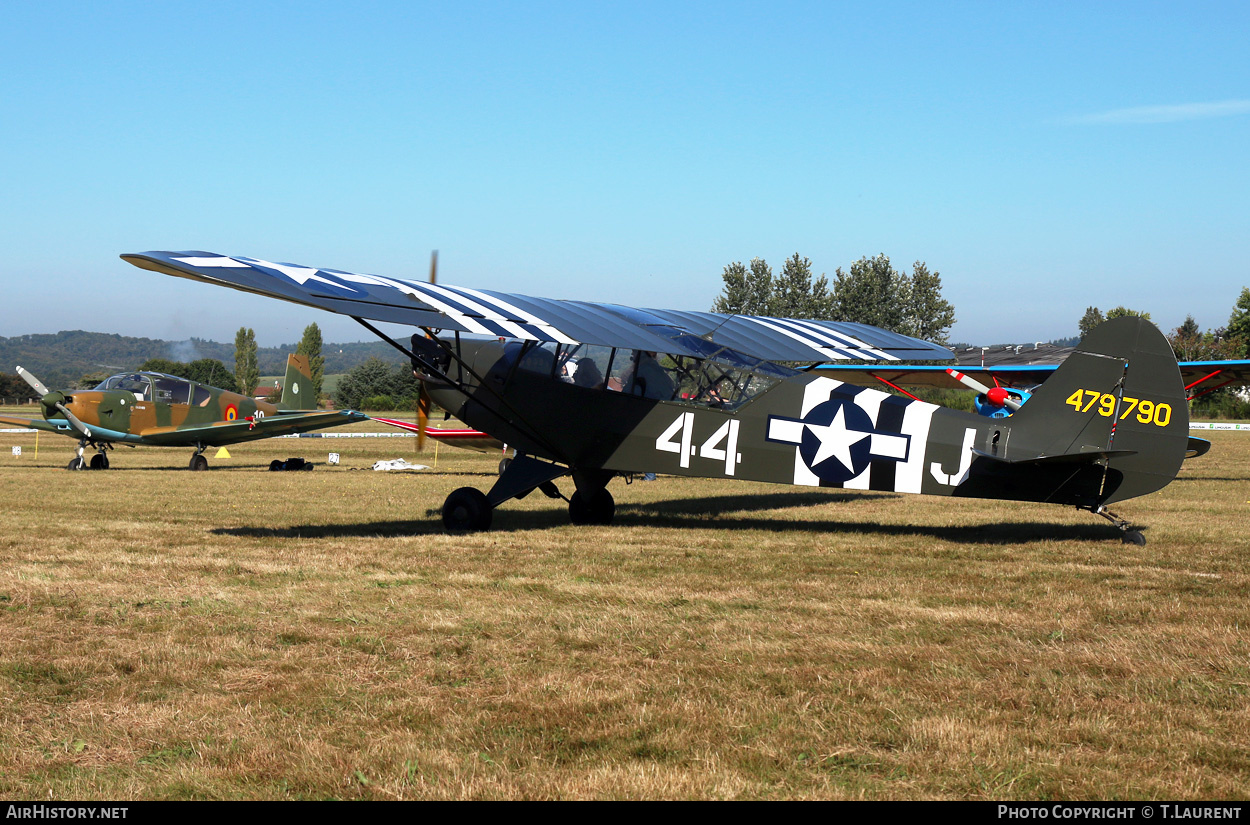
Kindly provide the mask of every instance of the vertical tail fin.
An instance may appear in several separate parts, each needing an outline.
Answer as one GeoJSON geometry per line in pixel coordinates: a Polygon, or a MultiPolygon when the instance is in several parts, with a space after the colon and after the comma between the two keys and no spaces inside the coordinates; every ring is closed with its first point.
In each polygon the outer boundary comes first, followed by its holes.
{"type": "Polygon", "coordinates": [[[317,408],[318,399],[314,396],[314,388],[307,355],[289,354],[280,405],[283,409],[300,410],[312,410],[317,408]]]}
{"type": "Polygon", "coordinates": [[[1177,362],[1168,342],[1154,325],[1134,315],[1106,321],[1085,337],[1075,351],[1035,393],[1024,407],[1012,416],[1010,452],[1021,459],[1029,455],[1047,459],[1067,457],[1077,461],[1084,454],[1106,466],[1098,498],[1103,504],[1147,494],[1167,485],[1178,473],[1188,446],[1188,405],[1177,362]]]}

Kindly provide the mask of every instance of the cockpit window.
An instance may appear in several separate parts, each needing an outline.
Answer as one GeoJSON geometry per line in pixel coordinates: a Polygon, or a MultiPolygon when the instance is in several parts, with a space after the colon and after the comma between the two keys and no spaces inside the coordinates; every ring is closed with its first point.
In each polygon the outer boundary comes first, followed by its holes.
{"type": "Polygon", "coordinates": [[[110,377],[95,388],[99,390],[109,390],[124,391],[133,393],[137,400],[150,400],[151,392],[149,377],[136,373],[134,374],[121,374],[110,377]]]}
{"type": "Polygon", "coordinates": [[[606,347],[579,345],[557,348],[556,367],[563,374],[571,374],[573,385],[597,389],[608,389],[653,399],[730,409],[738,407],[795,373],[792,369],[749,357],[694,336],[683,336],[682,345],[699,353],[704,357],[678,356],[643,350],[616,350],[606,347]]]}
{"type": "Polygon", "coordinates": [[[153,379],[154,394],[153,399],[159,403],[176,404],[188,404],[191,392],[191,385],[189,381],[173,377],[163,376],[153,379]]]}

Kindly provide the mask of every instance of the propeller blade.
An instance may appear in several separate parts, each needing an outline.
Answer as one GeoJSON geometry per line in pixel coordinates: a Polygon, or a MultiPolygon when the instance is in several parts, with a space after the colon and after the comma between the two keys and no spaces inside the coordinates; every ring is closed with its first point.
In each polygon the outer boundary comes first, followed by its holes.
{"type": "Polygon", "coordinates": [[[41,396],[46,396],[50,391],[46,386],[28,371],[20,366],[16,366],[16,372],[41,396]]]}
{"type": "MultiPolygon", "coordinates": [[[[417,405],[417,452],[423,451],[428,425],[428,418],[431,405],[431,400],[424,383],[420,383],[417,405]]],[[[432,250],[431,257],[429,280],[430,284],[436,284],[438,256],[438,250],[432,250]]],[[[432,338],[427,331],[427,338],[432,338]]]]}
{"type": "Polygon", "coordinates": [[[423,451],[428,425],[428,418],[431,400],[425,388],[424,382],[420,386],[417,407],[417,422],[418,426],[417,435],[417,452],[423,451]]]}
{"type": "Polygon", "coordinates": [[[63,403],[57,402],[54,406],[65,416],[67,420],[80,434],[89,439],[93,437],[92,433],[88,427],[79,419],[71,413],[63,403]]]}
{"type": "Polygon", "coordinates": [[[953,369],[946,369],[947,373],[971,389],[985,396],[992,405],[1000,407],[1005,406],[1014,411],[1020,410],[1021,404],[1011,398],[1007,389],[1000,387],[990,388],[970,377],[953,369]]]}

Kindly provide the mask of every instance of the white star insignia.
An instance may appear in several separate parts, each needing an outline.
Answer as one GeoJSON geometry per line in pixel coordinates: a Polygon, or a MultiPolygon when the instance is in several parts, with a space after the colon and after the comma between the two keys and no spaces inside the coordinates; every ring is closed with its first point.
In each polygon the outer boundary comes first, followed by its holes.
{"type": "Polygon", "coordinates": [[[854,469],[850,448],[871,435],[870,433],[846,429],[845,408],[839,408],[832,422],[827,425],[815,425],[807,422],[805,426],[821,441],[818,450],[811,463],[813,467],[822,463],[830,457],[835,457],[846,469],[854,469]]]}

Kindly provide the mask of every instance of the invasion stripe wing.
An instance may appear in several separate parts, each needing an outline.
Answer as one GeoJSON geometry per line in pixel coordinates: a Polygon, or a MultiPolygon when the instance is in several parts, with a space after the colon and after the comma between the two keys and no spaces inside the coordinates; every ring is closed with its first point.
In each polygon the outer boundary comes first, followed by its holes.
{"type": "Polygon", "coordinates": [[[581,343],[699,357],[708,355],[710,344],[766,361],[803,362],[949,359],[949,350],[926,342],[861,324],[626,307],[613,304],[538,298],[517,294],[429,283],[198,251],[158,252],[121,255],[123,259],[139,267],[179,277],[208,282],[370,320],[499,337],[569,344],[581,343]]]}

